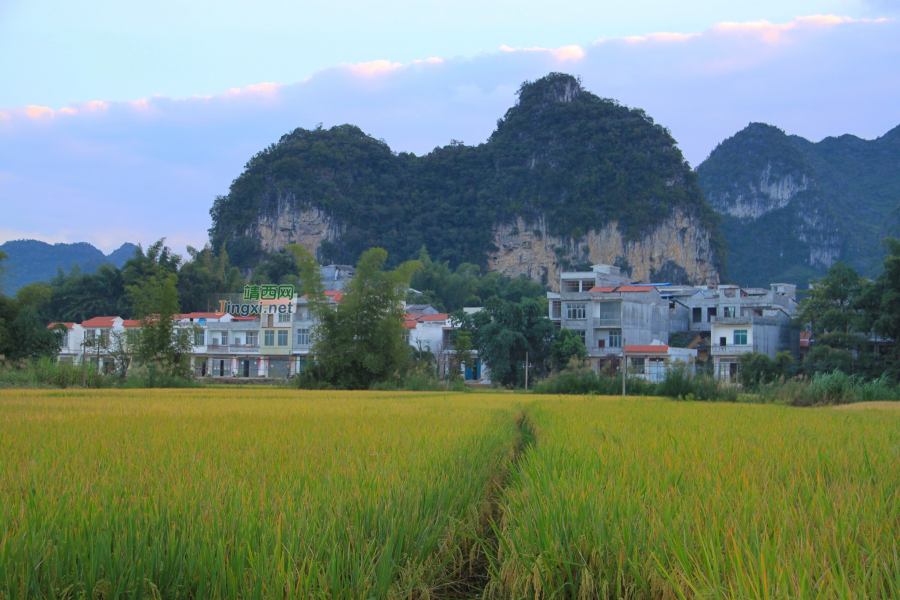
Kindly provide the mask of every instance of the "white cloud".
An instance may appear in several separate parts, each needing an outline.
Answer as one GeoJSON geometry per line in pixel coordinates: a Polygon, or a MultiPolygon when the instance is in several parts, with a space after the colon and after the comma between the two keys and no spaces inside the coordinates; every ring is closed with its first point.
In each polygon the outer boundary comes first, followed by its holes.
{"type": "Polygon", "coordinates": [[[719,142],[753,121],[765,121],[811,139],[846,133],[874,138],[900,123],[900,23],[893,20],[864,21],[819,14],[779,24],[764,22],[722,23],[698,33],[660,33],[551,48],[510,48],[466,58],[431,58],[403,64],[384,59],[332,67],[294,84],[262,83],[214,95],[177,98],[154,96],[129,102],[80,102],[60,109],[33,106],[0,109],[0,162],[6,175],[0,181],[0,198],[8,231],[0,230],[0,239],[17,231],[52,237],[65,230],[68,239],[95,240],[107,247],[127,240],[148,243],[166,234],[174,244],[202,245],[209,223],[208,211],[216,194],[223,194],[251,156],[295,128],[354,123],[376,138],[384,138],[395,150],[422,153],[457,138],[473,144],[487,140],[498,118],[514,103],[517,86],[556,70],[580,75],[587,90],[645,110],[658,122],[669,128],[694,166],[719,142]]]}

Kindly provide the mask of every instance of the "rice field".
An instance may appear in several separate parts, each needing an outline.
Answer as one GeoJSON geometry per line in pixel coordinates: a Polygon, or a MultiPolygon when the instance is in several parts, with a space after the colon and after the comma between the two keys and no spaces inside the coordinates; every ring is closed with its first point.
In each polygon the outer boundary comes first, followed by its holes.
{"type": "Polygon", "coordinates": [[[254,389],[246,390],[1,392],[0,402],[0,598],[346,598],[403,598],[453,595],[479,548],[475,541],[488,525],[487,495],[508,460],[517,437],[513,404],[499,396],[456,397],[430,394],[405,397],[381,393],[309,393],[254,389]]]}
{"type": "Polygon", "coordinates": [[[539,441],[527,450],[503,498],[500,542],[488,596],[499,598],[900,598],[900,414],[895,411],[844,411],[752,405],[609,400],[547,401],[532,407],[531,416],[539,441]]]}
{"type": "Polygon", "coordinates": [[[900,598],[900,411],[805,409],[756,405],[685,403],[654,399],[568,398],[497,394],[303,392],[271,389],[196,389],[190,390],[0,391],[0,600],[27,598],[332,598],[368,600],[386,598],[900,598]]]}

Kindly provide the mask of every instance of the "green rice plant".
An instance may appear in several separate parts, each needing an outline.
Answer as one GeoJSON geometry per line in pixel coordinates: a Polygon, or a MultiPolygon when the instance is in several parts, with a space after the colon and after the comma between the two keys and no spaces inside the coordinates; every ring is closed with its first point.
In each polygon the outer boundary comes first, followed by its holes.
{"type": "Polygon", "coordinates": [[[814,410],[747,404],[669,402],[660,400],[566,399],[559,397],[532,405],[530,412],[537,434],[537,442],[527,449],[502,500],[503,518],[498,524],[499,544],[485,598],[552,598],[900,598],[900,412],[814,410]]]}
{"type": "Polygon", "coordinates": [[[435,394],[319,392],[241,388],[240,389],[0,391],[0,596],[7,600],[27,597],[58,598],[435,598],[460,596],[473,564],[481,559],[480,544],[490,524],[490,501],[517,444],[516,403],[505,396],[435,394]]]}

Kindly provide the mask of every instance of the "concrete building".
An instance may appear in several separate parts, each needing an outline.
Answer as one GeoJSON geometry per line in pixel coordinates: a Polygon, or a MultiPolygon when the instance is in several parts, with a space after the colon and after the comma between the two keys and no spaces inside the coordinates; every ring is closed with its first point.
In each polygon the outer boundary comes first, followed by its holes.
{"type": "Polygon", "coordinates": [[[572,330],[580,335],[588,351],[588,358],[595,368],[618,367],[621,359],[623,344],[650,344],[656,341],[667,344],[669,329],[669,302],[662,297],[655,285],[632,285],[629,279],[621,274],[620,269],[609,265],[594,265],[593,272],[562,273],[559,293],[548,293],[550,319],[559,326],[572,330]]]}
{"type": "Polygon", "coordinates": [[[759,352],[772,356],[788,349],[796,358],[799,354],[799,332],[793,327],[792,318],[797,306],[795,285],[776,283],[767,288],[741,288],[735,285],[699,286],[674,286],[667,283],[633,284],[615,267],[608,265],[594,265],[591,272],[561,273],[559,293],[548,293],[550,319],[559,326],[578,332],[585,344],[590,362],[596,369],[620,367],[623,343],[634,347],[666,346],[665,358],[657,348],[635,357],[637,369],[642,358],[645,366],[661,360],[671,363],[681,352],[668,346],[669,335],[677,332],[686,340],[693,355],[678,358],[693,362],[699,356],[712,359],[714,371],[725,381],[735,381],[739,372],[739,356],[748,352],[759,352]]]}

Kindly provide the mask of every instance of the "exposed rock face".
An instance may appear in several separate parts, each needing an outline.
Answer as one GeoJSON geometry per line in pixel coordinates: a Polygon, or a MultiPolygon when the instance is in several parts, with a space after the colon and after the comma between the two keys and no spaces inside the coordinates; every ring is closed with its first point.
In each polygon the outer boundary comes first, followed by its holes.
{"type": "Polygon", "coordinates": [[[579,239],[549,235],[544,219],[528,224],[520,216],[515,223],[495,224],[493,243],[499,250],[488,254],[488,268],[514,277],[522,274],[550,285],[553,290],[558,291],[560,273],[580,264],[614,264],[630,271],[633,281],[649,282],[663,279],[675,283],[712,284],[720,282],[715,265],[711,262],[712,252],[709,232],[701,226],[697,218],[676,210],[671,217],[638,240],[626,240],[614,221],[599,230],[591,230],[579,239]]]}
{"type": "Polygon", "coordinates": [[[314,206],[306,207],[298,206],[292,197],[279,196],[275,211],[261,214],[259,219],[253,222],[246,232],[246,235],[259,241],[262,249],[267,252],[273,252],[296,242],[318,257],[322,241],[334,242],[338,240],[342,231],[339,224],[323,210],[314,206]]]}
{"type": "Polygon", "coordinates": [[[810,189],[811,183],[809,177],[804,173],[794,174],[790,173],[782,177],[773,174],[771,160],[759,175],[758,181],[748,182],[747,189],[735,192],[726,191],[720,195],[710,198],[714,208],[721,213],[736,217],[745,222],[758,219],[765,214],[777,209],[784,208],[798,193],[810,189]]]}

